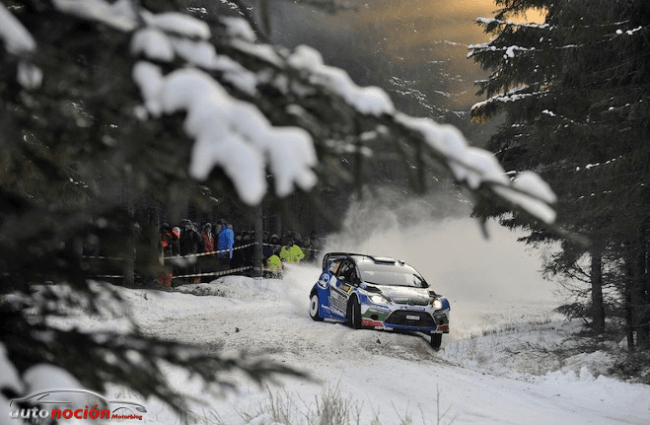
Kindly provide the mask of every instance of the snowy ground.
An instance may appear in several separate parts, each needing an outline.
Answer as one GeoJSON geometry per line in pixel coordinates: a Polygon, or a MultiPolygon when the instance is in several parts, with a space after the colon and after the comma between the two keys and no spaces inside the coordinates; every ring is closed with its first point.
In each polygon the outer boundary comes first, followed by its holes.
{"type": "MultiPolygon", "coordinates": [[[[561,363],[551,359],[528,355],[521,349],[532,344],[555,344],[563,340],[571,327],[550,313],[550,306],[543,302],[522,301],[516,309],[498,308],[487,303],[461,307],[463,300],[456,299],[457,310],[452,304],[452,333],[443,338],[443,348],[437,352],[431,349],[423,336],[394,334],[369,330],[355,330],[339,324],[312,321],[307,314],[309,289],[320,272],[316,266],[291,266],[284,280],[255,280],[243,277],[226,277],[209,284],[191,285],[170,293],[143,290],[125,291],[126,298],[133,302],[135,319],[147,333],[200,344],[221,353],[236,356],[243,352],[285,363],[312,374],[313,382],[286,378],[265,389],[238,377],[239,391],[220,397],[204,392],[199,383],[187,379],[181,371],[169,370],[169,379],[178,387],[203,400],[204,404],[196,404],[188,423],[241,424],[274,424],[266,406],[273,400],[294,418],[291,423],[306,423],[305,415],[317,408],[316,400],[326,392],[340,391],[341,399],[348,400],[360,424],[369,424],[378,418],[381,424],[572,424],[648,424],[650,420],[650,387],[622,382],[598,375],[598,369],[606,367],[608,359],[603,353],[580,355],[561,363]]],[[[149,410],[144,420],[152,424],[176,424],[180,421],[155,400],[142,400],[149,410]]],[[[114,387],[110,396],[134,399],[134,395],[114,387]]]]}

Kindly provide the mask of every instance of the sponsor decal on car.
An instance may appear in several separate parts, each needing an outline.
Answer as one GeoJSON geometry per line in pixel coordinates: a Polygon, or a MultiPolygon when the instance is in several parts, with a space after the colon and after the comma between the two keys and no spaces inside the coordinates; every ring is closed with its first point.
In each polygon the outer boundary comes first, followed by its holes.
{"type": "Polygon", "coordinates": [[[444,332],[449,332],[449,325],[441,325],[437,327],[437,331],[444,332]]]}
{"type": "Polygon", "coordinates": [[[399,308],[403,310],[419,311],[423,312],[427,310],[426,309],[425,307],[420,307],[404,305],[399,308]]]}

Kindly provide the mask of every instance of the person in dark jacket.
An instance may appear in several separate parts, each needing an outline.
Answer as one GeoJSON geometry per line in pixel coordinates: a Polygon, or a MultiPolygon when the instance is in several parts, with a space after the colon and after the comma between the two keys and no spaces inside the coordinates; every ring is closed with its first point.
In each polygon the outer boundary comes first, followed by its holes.
{"type": "MultiPolygon", "coordinates": [[[[244,253],[243,258],[244,256],[244,262],[243,266],[247,267],[248,266],[253,267],[253,260],[255,248],[253,244],[255,241],[255,231],[250,231],[247,236],[247,237],[243,242],[244,247],[243,249],[244,253]]],[[[250,274],[251,270],[249,270],[244,273],[250,274]]]]}
{"type": "Polygon", "coordinates": [[[232,257],[230,263],[230,269],[236,269],[243,266],[245,262],[244,250],[240,248],[244,245],[244,238],[248,239],[247,232],[243,232],[243,233],[235,235],[235,240],[234,240],[232,257]]]}
{"type": "Polygon", "coordinates": [[[262,240],[263,245],[262,252],[263,261],[266,262],[266,261],[273,253],[273,248],[269,242],[270,236],[268,231],[264,231],[263,235],[262,240]]]}
{"type": "MultiPolygon", "coordinates": [[[[202,230],[203,230],[201,235],[203,240],[203,253],[213,253],[215,249],[215,239],[212,232],[212,223],[204,223],[202,230]]],[[[207,255],[199,258],[201,273],[209,273],[214,272],[217,268],[217,260],[216,255],[207,255]]]]}
{"type": "MultiPolygon", "coordinates": [[[[180,246],[181,256],[186,257],[185,259],[188,265],[185,270],[185,274],[191,275],[199,273],[197,258],[192,256],[192,255],[203,252],[203,242],[201,236],[193,225],[191,221],[187,220],[182,220],[183,227],[180,240],[180,246]]],[[[195,277],[188,277],[185,282],[199,282],[201,278],[195,277]]]]}

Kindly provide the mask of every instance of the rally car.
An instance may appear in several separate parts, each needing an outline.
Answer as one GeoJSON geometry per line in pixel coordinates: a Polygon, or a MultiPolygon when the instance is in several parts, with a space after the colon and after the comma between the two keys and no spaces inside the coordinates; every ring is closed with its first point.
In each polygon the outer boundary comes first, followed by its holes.
{"type": "Polygon", "coordinates": [[[450,305],[446,298],[434,292],[422,276],[412,267],[404,262],[390,258],[379,257],[362,254],[335,252],[324,255],[322,273],[311,291],[309,312],[312,319],[318,321],[325,319],[348,324],[356,329],[365,328],[409,332],[421,332],[430,335],[430,345],[438,350],[442,340],[442,334],[449,333],[450,305]]]}

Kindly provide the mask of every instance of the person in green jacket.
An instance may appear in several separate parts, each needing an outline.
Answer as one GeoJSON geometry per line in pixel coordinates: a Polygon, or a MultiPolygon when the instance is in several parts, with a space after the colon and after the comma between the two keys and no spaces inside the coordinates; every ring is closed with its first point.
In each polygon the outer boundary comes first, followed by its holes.
{"type": "Polygon", "coordinates": [[[280,250],[279,254],[279,258],[280,258],[282,262],[291,262],[290,246],[286,245],[283,245],[280,250]]]}
{"type": "Polygon", "coordinates": [[[299,264],[301,260],[305,259],[305,255],[302,249],[300,248],[299,243],[294,242],[290,249],[289,250],[289,262],[292,263],[299,264]]]}
{"type": "Polygon", "coordinates": [[[280,257],[277,255],[278,253],[277,247],[271,256],[267,259],[267,269],[270,273],[272,277],[282,277],[283,267],[280,257]]]}

